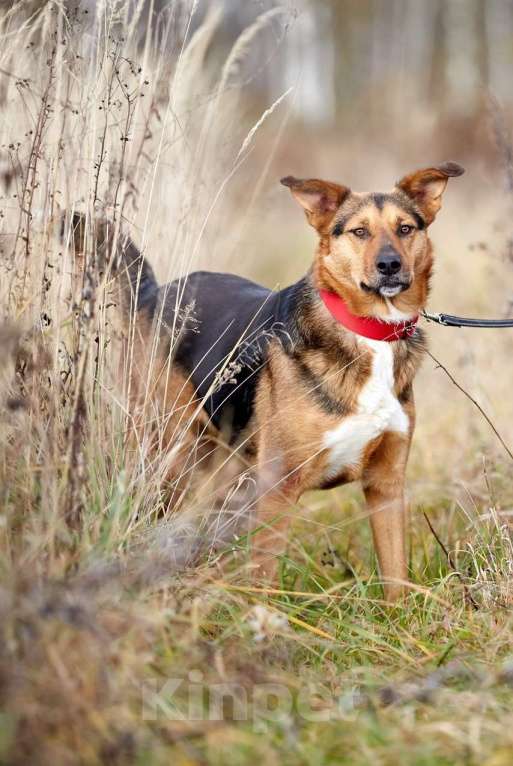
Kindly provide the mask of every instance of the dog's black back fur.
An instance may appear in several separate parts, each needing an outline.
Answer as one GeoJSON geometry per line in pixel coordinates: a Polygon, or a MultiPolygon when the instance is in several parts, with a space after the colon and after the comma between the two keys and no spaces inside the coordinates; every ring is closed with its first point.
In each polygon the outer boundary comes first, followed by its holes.
{"type": "Polygon", "coordinates": [[[175,362],[181,366],[190,378],[214,425],[229,430],[232,442],[249,421],[253,408],[256,384],[265,361],[270,340],[277,337],[284,347],[290,346],[297,333],[295,311],[305,287],[305,278],[282,290],[275,292],[236,275],[198,271],[160,288],[161,300],[167,308],[162,317],[177,339],[173,353],[175,362]]]}

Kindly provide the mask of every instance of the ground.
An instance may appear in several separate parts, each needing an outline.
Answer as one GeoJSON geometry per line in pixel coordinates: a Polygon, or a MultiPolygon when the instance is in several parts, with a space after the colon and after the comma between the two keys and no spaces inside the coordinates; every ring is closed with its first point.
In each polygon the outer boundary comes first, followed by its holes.
{"type": "MultiPolygon", "coordinates": [[[[289,554],[282,559],[279,588],[242,585],[239,566],[204,565],[172,578],[160,572],[120,580],[119,573],[97,565],[84,574],[35,585],[29,572],[21,572],[13,594],[4,593],[2,673],[6,711],[1,719],[1,748],[8,763],[74,763],[78,752],[82,763],[207,764],[333,764],[509,764],[513,750],[513,735],[510,724],[513,689],[511,590],[509,579],[512,560],[509,532],[501,525],[499,509],[488,504],[469,519],[443,501],[427,509],[413,504],[412,588],[404,602],[393,607],[384,603],[376,576],[368,529],[357,493],[339,490],[308,497],[309,511],[294,527],[289,554]],[[425,512],[442,544],[450,547],[451,562],[428,526],[425,512]],[[8,758],[15,735],[14,760],[8,758]]],[[[89,560],[85,545],[77,555],[77,570],[89,560]]]]}

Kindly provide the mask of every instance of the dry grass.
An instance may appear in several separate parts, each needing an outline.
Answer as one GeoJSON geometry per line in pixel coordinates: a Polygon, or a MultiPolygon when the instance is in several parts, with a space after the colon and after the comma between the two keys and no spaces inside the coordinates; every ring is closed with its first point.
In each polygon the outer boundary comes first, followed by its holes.
{"type": "MultiPolygon", "coordinates": [[[[189,29],[194,6],[175,4],[160,29],[174,43],[171,54],[162,54],[150,34],[136,46],[136,29],[108,2],[102,24],[96,28],[80,9],[66,16],[59,4],[48,4],[35,14],[21,4],[0,15],[1,178],[0,220],[1,398],[0,433],[0,701],[0,762],[8,764],[241,764],[265,761],[271,764],[510,764],[513,745],[511,727],[512,547],[510,525],[513,498],[510,460],[473,406],[428,362],[418,382],[419,424],[410,473],[413,504],[411,557],[412,591],[403,606],[390,610],[383,604],[360,497],[353,488],[305,497],[281,571],[281,585],[273,591],[244,586],[237,559],[222,572],[215,556],[185,570],[183,566],[210,534],[204,500],[190,494],[176,519],[165,505],[163,478],[169,454],[155,459],[144,436],[135,448],[127,438],[132,418],[125,405],[130,353],[120,385],[116,364],[121,336],[111,299],[112,282],[98,265],[92,232],[99,214],[130,230],[163,280],[201,266],[235,269],[250,276],[264,275],[269,285],[300,273],[308,262],[312,243],[265,180],[274,161],[285,174],[277,139],[287,117],[287,99],[269,105],[253,123],[245,121],[237,81],[241,62],[274,12],[246,31],[222,66],[205,65],[219,16],[213,13],[192,36],[189,29]],[[68,227],[61,236],[62,211],[87,214],[86,259],[74,256],[68,227]],[[272,258],[255,259],[255,237],[272,258]],[[423,509],[449,556],[425,523],[423,509]],[[220,706],[221,684],[232,701],[220,706]]],[[[433,236],[441,252],[432,307],[456,313],[505,311],[511,292],[505,285],[512,267],[501,257],[511,233],[503,215],[508,205],[493,188],[471,182],[453,190],[433,236]]],[[[434,352],[481,403],[509,445],[513,444],[512,407],[508,372],[512,335],[432,330],[434,352]]],[[[371,166],[364,181],[381,185],[371,166]]],[[[400,175],[395,158],[385,170],[400,175]]]]}

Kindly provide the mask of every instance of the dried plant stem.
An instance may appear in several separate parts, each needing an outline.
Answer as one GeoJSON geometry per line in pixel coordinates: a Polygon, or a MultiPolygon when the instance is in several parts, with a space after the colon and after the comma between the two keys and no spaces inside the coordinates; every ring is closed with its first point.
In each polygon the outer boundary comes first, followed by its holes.
{"type": "Polygon", "coordinates": [[[466,601],[471,605],[473,609],[477,610],[479,607],[469,590],[461,574],[455,565],[451,554],[437,533],[432,523],[427,514],[423,510],[423,515],[428,525],[430,530],[438,544],[444,553],[446,557],[450,567],[460,581],[463,587],[466,601]]]}
{"type": "Polygon", "coordinates": [[[37,186],[37,176],[38,162],[40,158],[44,132],[50,116],[50,96],[53,89],[55,74],[56,45],[52,51],[48,62],[49,73],[46,87],[42,97],[42,102],[39,110],[24,181],[20,204],[20,210],[17,230],[13,246],[12,257],[14,261],[17,246],[20,236],[24,241],[24,249],[25,257],[22,286],[21,291],[24,295],[29,264],[31,228],[32,222],[32,212],[34,193],[37,186]],[[22,226],[25,221],[25,232],[22,226]]]}
{"type": "Polygon", "coordinates": [[[459,383],[449,371],[431,352],[427,351],[428,355],[447,376],[450,380],[473,404],[478,410],[489,425],[495,435],[510,458],[513,460],[513,453],[506,443],[498,430],[490,418],[473,396],[459,383]]]}

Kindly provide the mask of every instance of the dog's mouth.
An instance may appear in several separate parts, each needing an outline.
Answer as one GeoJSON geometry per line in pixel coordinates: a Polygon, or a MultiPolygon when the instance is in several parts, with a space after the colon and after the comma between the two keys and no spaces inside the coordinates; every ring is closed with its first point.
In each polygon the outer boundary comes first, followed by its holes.
{"type": "Polygon", "coordinates": [[[410,287],[410,281],[387,278],[380,281],[373,285],[369,285],[362,281],[360,284],[361,289],[366,292],[372,293],[385,298],[391,298],[396,296],[410,287]]]}

